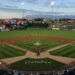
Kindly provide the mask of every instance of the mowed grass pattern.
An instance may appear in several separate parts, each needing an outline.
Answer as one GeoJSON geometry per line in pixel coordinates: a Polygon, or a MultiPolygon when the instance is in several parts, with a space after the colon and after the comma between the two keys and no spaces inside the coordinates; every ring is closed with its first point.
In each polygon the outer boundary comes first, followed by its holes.
{"type": "Polygon", "coordinates": [[[4,45],[0,45],[0,59],[12,57],[15,57],[20,56],[25,54],[25,52],[18,50],[8,46],[4,45]]]}
{"type": "Polygon", "coordinates": [[[25,59],[21,61],[19,61],[15,63],[10,65],[10,68],[20,70],[29,70],[30,72],[30,70],[34,71],[39,70],[39,71],[44,70],[51,70],[55,69],[55,70],[59,69],[59,70],[64,67],[64,66],[65,65],[60,63],[47,58],[43,59],[36,59],[28,58],[26,59],[25,59]]]}
{"type": "Polygon", "coordinates": [[[31,51],[36,52],[36,48],[41,49],[40,53],[41,52],[47,50],[54,47],[59,45],[62,44],[62,43],[55,41],[42,40],[38,41],[40,40],[32,40],[34,41],[29,41],[21,42],[17,42],[16,45],[18,45],[18,46],[31,51]],[[38,46],[34,45],[36,42],[39,42],[41,45],[38,46]]]}
{"type": "Polygon", "coordinates": [[[61,36],[68,39],[75,39],[75,31],[64,31],[58,30],[60,31],[53,31],[52,29],[52,31],[45,29],[29,29],[25,30],[21,30],[17,31],[18,30],[7,32],[0,32],[0,39],[6,39],[13,38],[21,36],[30,35],[41,35],[39,36],[43,35],[56,36],[61,36]]]}
{"type": "Polygon", "coordinates": [[[68,46],[67,46],[58,50],[50,52],[50,54],[61,56],[68,57],[75,58],[75,45],[70,45],[68,46]]]}

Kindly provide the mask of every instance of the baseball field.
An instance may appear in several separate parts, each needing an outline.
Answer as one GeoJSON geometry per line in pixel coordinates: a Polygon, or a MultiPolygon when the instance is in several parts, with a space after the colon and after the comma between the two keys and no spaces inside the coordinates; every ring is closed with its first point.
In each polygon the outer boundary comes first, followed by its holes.
{"type": "Polygon", "coordinates": [[[17,30],[6,32],[0,32],[0,59],[2,63],[6,63],[7,66],[9,66],[9,68],[17,69],[30,70],[31,70],[31,67],[33,67],[33,70],[36,70],[41,69],[39,70],[45,69],[43,70],[48,69],[52,68],[50,69],[52,69],[57,67],[57,65],[59,69],[65,66],[66,65],[74,65],[75,67],[75,31],[66,31],[52,30],[52,31],[45,29],[28,29],[26,30],[18,30],[17,32],[17,30]],[[29,62],[30,60],[31,62],[31,63],[29,62]],[[28,63],[25,63],[26,62],[28,63]]]}

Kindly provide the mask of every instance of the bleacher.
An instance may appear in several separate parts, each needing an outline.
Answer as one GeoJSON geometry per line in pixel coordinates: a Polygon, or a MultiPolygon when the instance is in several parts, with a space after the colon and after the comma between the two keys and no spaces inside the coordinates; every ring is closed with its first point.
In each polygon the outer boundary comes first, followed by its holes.
{"type": "Polygon", "coordinates": [[[71,69],[67,69],[59,71],[23,71],[11,70],[0,69],[0,75],[75,75],[75,68],[71,69]]]}

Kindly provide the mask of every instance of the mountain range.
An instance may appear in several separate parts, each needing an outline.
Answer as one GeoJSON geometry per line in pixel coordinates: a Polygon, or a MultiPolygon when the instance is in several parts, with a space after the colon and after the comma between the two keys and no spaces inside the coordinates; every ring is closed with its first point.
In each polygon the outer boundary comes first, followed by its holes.
{"type": "Polygon", "coordinates": [[[12,14],[12,17],[15,14],[15,16],[14,17],[16,17],[16,15],[22,17],[23,18],[33,19],[33,18],[51,18],[51,19],[59,19],[59,18],[70,18],[70,19],[75,19],[75,15],[72,14],[65,14],[64,12],[58,12],[56,11],[56,12],[41,12],[41,11],[34,11],[34,10],[25,10],[25,9],[7,9],[7,8],[0,8],[0,16],[2,16],[2,14],[3,14],[3,17],[4,15],[6,16],[7,15],[7,16],[11,16],[11,14],[12,14]],[[2,13],[2,12],[4,12],[2,13]],[[10,13],[12,13],[10,14],[10,13]],[[4,14],[3,13],[4,13],[4,14]],[[15,14],[16,13],[16,14],[15,14]],[[6,14],[6,15],[5,14],[6,14]],[[8,15],[7,14],[8,14],[8,15]]]}

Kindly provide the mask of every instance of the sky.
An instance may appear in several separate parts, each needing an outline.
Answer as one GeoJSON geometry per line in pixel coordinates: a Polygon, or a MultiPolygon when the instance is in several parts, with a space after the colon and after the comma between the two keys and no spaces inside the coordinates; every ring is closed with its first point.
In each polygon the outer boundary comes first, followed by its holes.
{"type": "Polygon", "coordinates": [[[64,12],[66,14],[74,14],[75,16],[75,0],[2,0],[4,1],[0,0],[0,8],[4,8],[15,9],[24,9],[37,11],[46,12],[64,12]]]}

